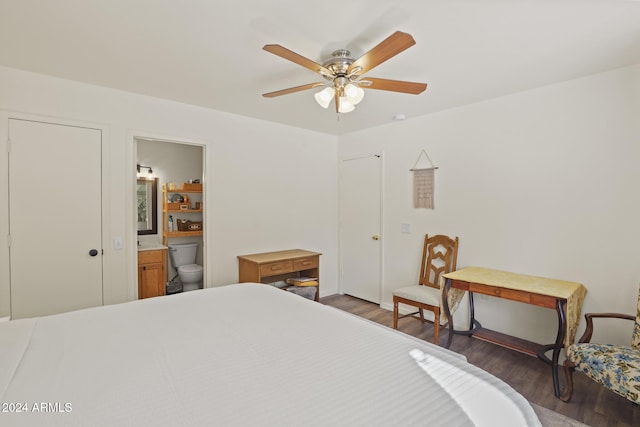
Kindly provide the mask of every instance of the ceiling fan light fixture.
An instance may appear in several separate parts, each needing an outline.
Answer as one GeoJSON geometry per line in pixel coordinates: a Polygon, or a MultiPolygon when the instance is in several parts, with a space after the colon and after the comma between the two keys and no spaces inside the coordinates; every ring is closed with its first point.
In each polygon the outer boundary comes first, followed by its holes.
{"type": "Polygon", "coordinates": [[[350,83],[345,86],[344,92],[349,102],[355,106],[356,105],[361,102],[364,97],[364,90],[357,85],[358,84],[350,83]]]}
{"type": "Polygon", "coordinates": [[[344,96],[343,95],[340,99],[339,113],[347,113],[353,111],[356,107],[349,101],[348,97],[344,96]]]}
{"type": "Polygon", "coordinates": [[[334,97],[334,87],[327,87],[322,90],[316,93],[314,96],[319,105],[324,108],[327,109],[329,105],[334,97]]]}

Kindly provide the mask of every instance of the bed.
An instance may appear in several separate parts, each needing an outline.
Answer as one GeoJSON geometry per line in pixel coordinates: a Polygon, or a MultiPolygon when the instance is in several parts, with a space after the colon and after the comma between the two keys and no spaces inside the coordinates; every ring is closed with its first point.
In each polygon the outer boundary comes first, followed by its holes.
{"type": "Polygon", "coordinates": [[[541,425],[530,404],[506,383],[468,363],[460,355],[335,309],[266,285],[245,283],[31,319],[0,322],[0,425],[23,426],[211,426],[215,425],[308,426],[396,425],[463,426],[536,426],[541,425]]]}

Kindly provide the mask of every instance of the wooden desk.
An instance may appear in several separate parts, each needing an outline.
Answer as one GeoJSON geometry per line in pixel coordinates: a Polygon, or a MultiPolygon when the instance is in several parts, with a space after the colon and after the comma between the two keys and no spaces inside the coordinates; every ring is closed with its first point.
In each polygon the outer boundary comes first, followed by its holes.
{"type": "Polygon", "coordinates": [[[319,288],[320,284],[319,269],[319,259],[320,253],[297,249],[280,251],[238,256],[239,262],[239,282],[271,283],[293,277],[312,277],[317,278],[318,284],[314,300],[319,301],[319,288]]]}
{"type": "Polygon", "coordinates": [[[558,358],[563,345],[567,347],[574,342],[582,305],[587,289],[580,283],[524,275],[476,267],[468,267],[443,275],[445,282],[442,299],[444,311],[448,321],[449,334],[446,347],[449,348],[454,334],[475,335],[504,346],[536,355],[542,360],[551,365],[555,396],[560,397],[560,390],[558,374],[558,358]],[[558,328],[555,344],[541,345],[522,340],[492,331],[484,330],[475,318],[473,299],[473,292],[557,310],[558,328]],[[469,292],[471,319],[469,330],[457,331],[453,329],[453,319],[449,304],[444,302],[449,301],[449,292],[469,292]],[[553,350],[551,360],[544,353],[553,350]]]}

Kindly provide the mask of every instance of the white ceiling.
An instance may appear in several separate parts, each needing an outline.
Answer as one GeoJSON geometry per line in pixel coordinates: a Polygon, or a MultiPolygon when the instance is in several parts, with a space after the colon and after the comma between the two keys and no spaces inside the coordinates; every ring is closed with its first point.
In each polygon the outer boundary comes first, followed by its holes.
{"type": "Polygon", "coordinates": [[[574,1],[544,0],[530,1],[328,0],[312,2],[301,0],[0,0],[0,65],[176,101],[333,134],[341,134],[388,123],[398,113],[409,118],[633,64],[640,63],[640,1],[574,1]],[[325,111],[315,103],[312,90],[269,99],[260,94],[324,79],[313,72],[262,50],[264,43],[280,44],[320,64],[337,48],[348,48],[356,58],[397,30],[412,34],[417,44],[366,74],[371,77],[426,82],[430,85],[420,96],[371,90],[354,112],[338,116],[332,107],[325,111]]]}

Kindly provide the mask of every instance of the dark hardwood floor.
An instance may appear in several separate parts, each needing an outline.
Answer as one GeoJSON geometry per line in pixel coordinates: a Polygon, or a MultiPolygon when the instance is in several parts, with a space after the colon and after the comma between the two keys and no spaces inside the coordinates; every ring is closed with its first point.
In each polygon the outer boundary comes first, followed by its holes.
{"type": "MultiPolygon", "coordinates": [[[[489,372],[509,384],[531,402],[587,424],[594,427],[609,426],[629,427],[640,426],[640,405],[635,404],[595,383],[582,374],[576,373],[574,379],[575,390],[571,402],[565,403],[554,397],[550,367],[535,357],[504,348],[481,340],[458,335],[454,337],[451,349],[466,356],[469,362],[489,372]]],[[[320,299],[322,303],[335,307],[389,327],[393,325],[393,314],[375,304],[345,295],[332,295],[320,299]]],[[[433,341],[433,326],[429,323],[422,323],[419,319],[409,317],[399,320],[399,330],[429,342],[433,341]]],[[[447,330],[441,330],[440,342],[443,346],[447,338],[447,330]]],[[[560,373],[564,382],[564,373],[560,373]]]]}

